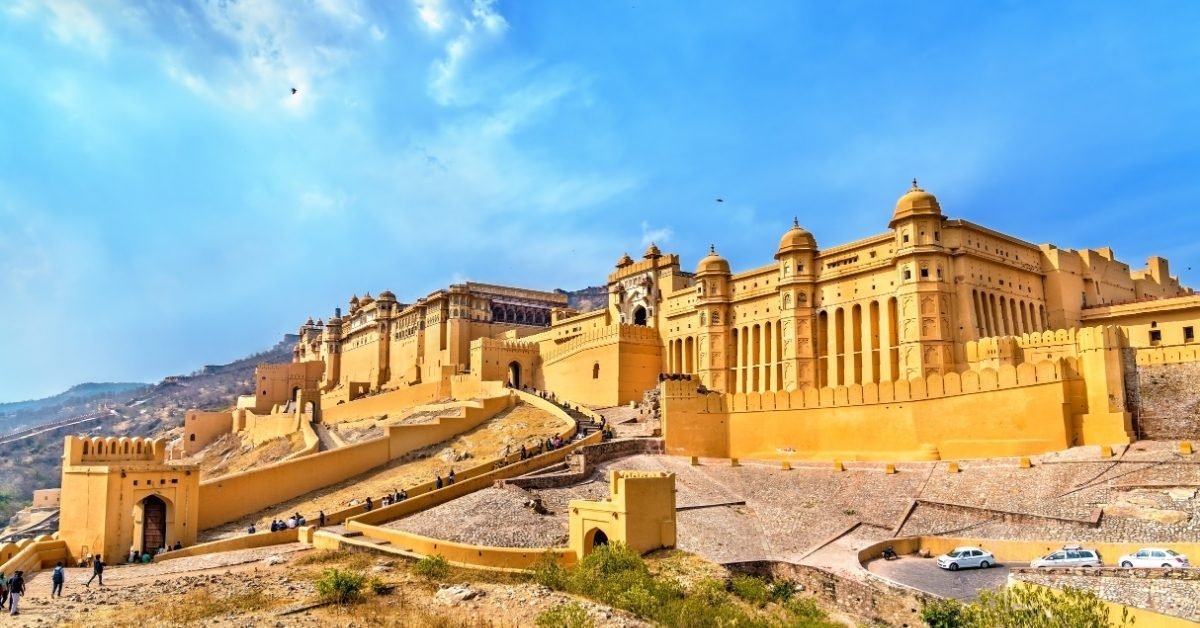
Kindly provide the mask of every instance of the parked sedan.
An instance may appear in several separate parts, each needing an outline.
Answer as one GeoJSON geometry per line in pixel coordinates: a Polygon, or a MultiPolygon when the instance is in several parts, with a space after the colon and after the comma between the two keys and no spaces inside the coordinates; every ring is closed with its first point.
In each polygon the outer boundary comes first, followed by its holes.
{"type": "Polygon", "coordinates": [[[1066,568],[1089,567],[1099,567],[1103,566],[1102,560],[1098,551],[1094,549],[1077,546],[1067,546],[1060,550],[1051,553],[1037,560],[1031,562],[1031,568],[1066,568]]]}
{"type": "Polygon", "coordinates": [[[1122,556],[1117,563],[1122,567],[1129,568],[1155,568],[1159,567],[1168,568],[1186,568],[1190,566],[1187,556],[1169,549],[1161,548],[1143,548],[1134,553],[1122,556]]]}
{"type": "Polygon", "coordinates": [[[977,567],[986,569],[997,563],[992,553],[974,547],[961,547],[937,558],[937,564],[940,568],[955,571],[961,568],[977,567]]]}

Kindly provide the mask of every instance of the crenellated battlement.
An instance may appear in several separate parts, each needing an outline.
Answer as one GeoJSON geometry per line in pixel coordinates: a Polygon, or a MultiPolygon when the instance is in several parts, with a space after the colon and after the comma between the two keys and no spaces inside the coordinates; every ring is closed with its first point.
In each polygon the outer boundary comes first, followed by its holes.
{"type": "Polygon", "coordinates": [[[472,343],[472,350],[477,348],[488,349],[496,349],[514,352],[521,352],[536,353],[538,350],[538,345],[529,341],[488,338],[485,337],[476,339],[472,343]]]}
{"type": "Polygon", "coordinates": [[[699,393],[697,382],[665,380],[662,384],[663,396],[674,399],[695,398],[704,402],[700,412],[735,412],[843,407],[915,401],[1057,382],[1070,378],[1070,374],[1078,372],[1078,362],[1073,357],[1060,360],[1045,360],[1035,364],[1027,362],[1015,366],[1006,364],[997,369],[987,368],[890,382],[820,388],[808,387],[793,391],[778,391],[739,393],[699,393]]]}
{"type": "Polygon", "coordinates": [[[66,436],[64,448],[64,462],[69,465],[82,465],[130,462],[144,462],[165,463],[167,441],[163,438],[154,439],[135,437],[95,437],[89,438],[73,436],[66,436]]]}

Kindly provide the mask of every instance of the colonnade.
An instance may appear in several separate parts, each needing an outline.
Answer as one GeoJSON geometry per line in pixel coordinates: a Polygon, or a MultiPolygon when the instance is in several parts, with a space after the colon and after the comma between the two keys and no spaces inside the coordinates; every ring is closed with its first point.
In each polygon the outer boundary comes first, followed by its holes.
{"type": "Polygon", "coordinates": [[[898,301],[894,296],[821,311],[818,315],[816,337],[817,387],[872,383],[897,380],[900,376],[899,329],[898,301]]]}
{"type": "Polygon", "coordinates": [[[1050,327],[1045,306],[1026,301],[975,289],[972,293],[973,313],[977,338],[1017,335],[1043,331],[1050,327]]]}
{"type": "Polygon", "coordinates": [[[693,374],[697,373],[696,364],[696,339],[692,335],[685,338],[669,340],[667,344],[667,373],[684,373],[693,374]]]}
{"type": "Polygon", "coordinates": [[[782,343],[782,326],[775,322],[768,322],[737,327],[732,330],[733,351],[733,392],[766,391],[783,390],[782,343]]]}

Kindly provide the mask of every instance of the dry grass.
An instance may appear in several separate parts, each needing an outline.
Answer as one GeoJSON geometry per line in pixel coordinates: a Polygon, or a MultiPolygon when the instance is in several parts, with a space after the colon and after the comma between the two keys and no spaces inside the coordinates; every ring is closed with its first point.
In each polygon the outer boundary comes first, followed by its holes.
{"type": "Polygon", "coordinates": [[[361,602],[338,609],[329,609],[326,614],[332,619],[343,625],[363,625],[396,628],[418,626],[425,628],[490,628],[501,625],[474,615],[470,611],[452,608],[433,610],[409,606],[401,596],[369,596],[361,602]]]}
{"type": "Polygon", "coordinates": [[[228,616],[242,616],[268,610],[279,605],[281,601],[277,598],[269,595],[260,590],[254,590],[225,596],[215,595],[204,588],[189,592],[180,598],[163,597],[165,604],[142,605],[121,611],[118,615],[106,618],[105,623],[118,626],[174,625],[187,625],[210,619],[228,616]]]}

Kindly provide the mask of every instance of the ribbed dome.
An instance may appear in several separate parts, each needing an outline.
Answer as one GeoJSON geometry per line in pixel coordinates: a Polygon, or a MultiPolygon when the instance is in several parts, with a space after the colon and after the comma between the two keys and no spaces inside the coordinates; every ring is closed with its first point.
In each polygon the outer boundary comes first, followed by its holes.
{"type": "Polygon", "coordinates": [[[633,264],[632,258],[625,252],[616,264],[616,268],[623,268],[632,264],[633,264]]]}
{"type": "Polygon", "coordinates": [[[776,255],[776,259],[787,253],[800,250],[812,250],[816,249],[816,244],[815,239],[811,233],[799,226],[798,219],[794,219],[793,227],[786,232],[782,237],[776,255]]]}
{"type": "Polygon", "coordinates": [[[647,249],[643,256],[644,258],[648,259],[652,259],[657,258],[662,256],[661,252],[654,242],[652,242],[647,249]]]}
{"type": "Polygon", "coordinates": [[[374,302],[374,297],[373,299],[368,291],[360,300],[359,303],[361,306],[365,306],[369,304],[374,302]]]}
{"type": "Polygon", "coordinates": [[[898,221],[908,218],[921,215],[938,216],[942,215],[940,206],[935,196],[919,187],[916,179],[914,177],[912,188],[898,200],[889,227],[893,228],[898,221]]]}
{"type": "Polygon", "coordinates": [[[304,325],[306,326],[310,326],[310,327],[314,325],[314,320],[310,316],[306,321],[304,325]]]}
{"type": "Polygon", "coordinates": [[[696,273],[697,276],[711,274],[731,274],[729,263],[726,259],[718,255],[715,250],[715,246],[710,246],[710,253],[700,260],[697,266],[696,273]]]}
{"type": "Polygon", "coordinates": [[[396,297],[394,293],[388,290],[385,290],[379,294],[378,300],[384,300],[395,301],[396,297]]]}

